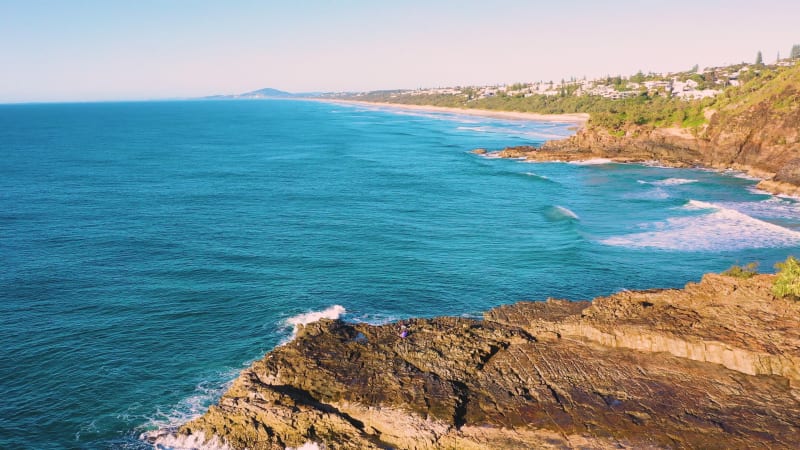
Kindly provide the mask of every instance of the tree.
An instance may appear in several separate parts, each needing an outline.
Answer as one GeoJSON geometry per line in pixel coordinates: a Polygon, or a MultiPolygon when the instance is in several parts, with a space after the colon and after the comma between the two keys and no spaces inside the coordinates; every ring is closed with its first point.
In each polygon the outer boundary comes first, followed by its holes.
{"type": "Polygon", "coordinates": [[[800,59],[800,44],[794,44],[790,52],[790,58],[793,59],[800,59]]]}
{"type": "Polygon", "coordinates": [[[758,51],[755,62],[755,65],[763,65],[763,61],[762,52],[760,51],[758,51]]]}

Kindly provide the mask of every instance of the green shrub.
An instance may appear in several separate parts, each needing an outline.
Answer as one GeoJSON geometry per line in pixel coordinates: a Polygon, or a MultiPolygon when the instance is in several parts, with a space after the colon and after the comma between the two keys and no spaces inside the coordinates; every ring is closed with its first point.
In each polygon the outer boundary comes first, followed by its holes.
{"type": "Polygon", "coordinates": [[[783,298],[790,298],[796,300],[800,300],[800,261],[790,255],[785,262],[778,263],[774,266],[778,269],[777,277],[772,288],[772,292],[776,297],[783,298]]]}
{"type": "Polygon", "coordinates": [[[722,273],[724,275],[737,278],[747,279],[757,275],[758,262],[752,262],[742,266],[734,265],[722,273]]]}

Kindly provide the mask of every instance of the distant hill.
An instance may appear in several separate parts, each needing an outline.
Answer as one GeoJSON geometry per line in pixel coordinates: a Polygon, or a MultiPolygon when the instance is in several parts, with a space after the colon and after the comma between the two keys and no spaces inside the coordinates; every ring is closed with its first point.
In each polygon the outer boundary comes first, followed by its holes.
{"type": "Polygon", "coordinates": [[[271,99],[290,98],[307,97],[307,94],[296,94],[272,88],[265,88],[240,94],[221,95],[217,95],[204,97],[204,99],[214,100],[239,99],[271,99]]]}
{"type": "Polygon", "coordinates": [[[298,95],[287,92],[271,88],[264,88],[257,90],[241,94],[236,97],[241,98],[288,98],[295,97],[298,95]]]}

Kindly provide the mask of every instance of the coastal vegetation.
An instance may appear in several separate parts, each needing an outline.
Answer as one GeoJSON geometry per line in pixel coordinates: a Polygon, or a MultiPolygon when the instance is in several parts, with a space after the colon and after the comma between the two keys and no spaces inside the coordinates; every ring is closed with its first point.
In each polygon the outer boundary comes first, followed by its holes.
{"type": "Polygon", "coordinates": [[[747,264],[743,265],[734,265],[721,274],[735,278],[748,279],[758,274],[757,268],[759,263],[753,262],[747,264]]]}
{"type": "MultiPolygon", "coordinates": [[[[592,81],[591,89],[587,89],[587,82],[574,79],[534,86],[518,83],[491,90],[468,87],[449,88],[430,91],[378,91],[342,96],[348,99],[377,102],[547,114],[587,113],[591,116],[587,127],[607,130],[613,135],[622,136],[633,126],[647,129],[673,127],[685,128],[698,136],[709,122],[709,111],[722,111],[734,114],[766,100],[773,109],[786,109],[800,103],[800,61],[790,58],[767,66],[762,62],[753,65],[743,64],[699,70],[695,67],[688,71],[666,75],[638,73],[629,77],[614,76],[592,81]]],[[[793,47],[792,54],[800,52],[793,47]]]]}
{"type": "Polygon", "coordinates": [[[794,300],[800,301],[800,261],[793,256],[789,256],[785,262],[777,263],[775,267],[778,269],[777,277],[773,285],[772,292],[776,297],[783,298],[790,298],[794,300]]]}

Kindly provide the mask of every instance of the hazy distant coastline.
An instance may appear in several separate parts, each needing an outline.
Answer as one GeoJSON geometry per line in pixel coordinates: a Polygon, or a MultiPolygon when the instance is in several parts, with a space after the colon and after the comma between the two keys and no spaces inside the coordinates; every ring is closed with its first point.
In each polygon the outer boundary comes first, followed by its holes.
{"type": "Polygon", "coordinates": [[[590,116],[586,113],[552,114],[545,114],[521,112],[509,111],[501,111],[478,109],[457,108],[422,105],[394,104],[390,103],[335,99],[315,99],[315,100],[324,102],[348,105],[355,105],[386,108],[410,111],[429,112],[446,113],[504,119],[567,123],[573,123],[582,127],[588,122],[590,116]]]}

